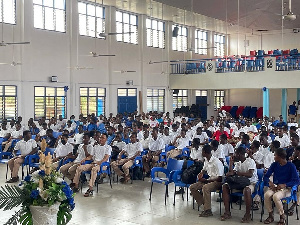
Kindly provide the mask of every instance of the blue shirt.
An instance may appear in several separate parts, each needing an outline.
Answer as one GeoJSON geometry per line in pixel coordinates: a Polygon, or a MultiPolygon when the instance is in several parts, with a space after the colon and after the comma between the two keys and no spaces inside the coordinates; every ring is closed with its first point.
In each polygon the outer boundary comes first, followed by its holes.
{"type": "Polygon", "coordinates": [[[268,184],[269,180],[269,178],[273,173],[274,178],[276,178],[277,179],[273,179],[274,184],[286,184],[287,187],[292,187],[299,184],[299,179],[297,171],[295,165],[291,162],[287,162],[287,164],[283,166],[282,166],[277,162],[273,162],[275,163],[272,163],[267,172],[264,176],[264,183],[267,184],[268,184]]]}
{"type": "Polygon", "coordinates": [[[113,135],[109,135],[107,139],[107,143],[109,146],[115,137],[115,134],[111,134],[113,135]]]}
{"type": "Polygon", "coordinates": [[[130,142],[130,138],[125,139],[123,136],[122,141],[125,142],[127,144],[131,143],[130,142]]]}
{"type": "Polygon", "coordinates": [[[290,105],[289,108],[289,114],[294,115],[296,114],[297,107],[294,105],[290,105]]]}
{"type": "Polygon", "coordinates": [[[100,123],[102,124],[99,124],[98,128],[97,128],[99,132],[100,130],[100,133],[106,133],[106,129],[104,123],[100,123]]]}
{"type": "Polygon", "coordinates": [[[92,131],[97,130],[97,125],[95,124],[88,124],[87,129],[87,131],[92,131]]]}

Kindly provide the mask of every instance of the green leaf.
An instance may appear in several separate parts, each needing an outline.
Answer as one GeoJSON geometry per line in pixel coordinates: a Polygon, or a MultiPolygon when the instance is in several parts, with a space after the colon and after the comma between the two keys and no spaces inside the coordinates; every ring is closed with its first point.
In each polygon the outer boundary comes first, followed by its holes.
{"type": "Polygon", "coordinates": [[[7,185],[3,186],[5,187],[1,186],[0,193],[0,209],[6,210],[10,210],[20,205],[24,202],[25,198],[25,197],[22,191],[19,187],[14,185],[10,186],[11,185],[7,185]]]}

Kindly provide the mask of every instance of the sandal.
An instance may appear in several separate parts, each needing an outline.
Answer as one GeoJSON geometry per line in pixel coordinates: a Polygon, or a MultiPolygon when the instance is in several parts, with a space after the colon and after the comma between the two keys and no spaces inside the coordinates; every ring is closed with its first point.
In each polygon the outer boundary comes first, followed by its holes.
{"type": "Polygon", "coordinates": [[[264,222],[264,224],[270,224],[270,223],[274,222],[274,217],[270,217],[270,215],[264,222]]]}
{"type": "Polygon", "coordinates": [[[295,210],[294,209],[295,205],[293,204],[288,211],[288,216],[292,216],[293,215],[295,210]]]}
{"type": "Polygon", "coordinates": [[[206,210],[202,211],[199,215],[199,217],[206,217],[213,216],[212,211],[210,210],[206,210]]]}
{"type": "Polygon", "coordinates": [[[241,221],[241,223],[250,223],[251,219],[251,215],[247,215],[245,214],[241,221]]]}
{"type": "Polygon", "coordinates": [[[285,217],[281,217],[280,215],[280,219],[278,223],[276,224],[279,225],[285,225],[286,224],[286,220],[285,217]]]}
{"type": "Polygon", "coordinates": [[[73,187],[72,189],[73,193],[75,193],[79,192],[79,188],[73,187]]]}
{"type": "Polygon", "coordinates": [[[231,218],[232,217],[230,212],[228,215],[228,213],[224,213],[221,217],[220,220],[222,221],[226,221],[226,220],[231,218]]]}
{"type": "Polygon", "coordinates": [[[259,203],[258,202],[254,202],[252,206],[252,210],[259,210],[259,203]]]}
{"type": "Polygon", "coordinates": [[[84,197],[88,197],[93,195],[93,190],[88,189],[84,195],[84,197]]]}

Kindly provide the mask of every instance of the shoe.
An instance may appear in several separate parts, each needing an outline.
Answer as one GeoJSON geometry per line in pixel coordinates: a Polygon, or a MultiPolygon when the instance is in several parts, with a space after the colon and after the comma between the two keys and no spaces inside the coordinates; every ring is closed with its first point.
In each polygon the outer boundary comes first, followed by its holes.
{"type": "Polygon", "coordinates": [[[180,188],[179,190],[174,193],[176,194],[184,194],[185,192],[183,188],[180,188]]]}
{"type": "Polygon", "coordinates": [[[79,188],[73,187],[72,189],[73,193],[75,193],[79,192],[79,188]]]}
{"type": "Polygon", "coordinates": [[[93,190],[88,189],[84,195],[84,197],[88,197],[93,196],[93,190]]]}
{"type": "Polygon", "coordinates": [[[150,178],[151,177],[151,173],[149,172],[147,172],[145,176],[146,177],[150,178]]]}
{"type": "Polygon", "coordinates": [[[19,177],[13,177],[9,180],[5,182],[7,183],[15,183],[19,181],[19,177]]]}
{"type": "Polygon", "coordinates": [[[75,183],[72,183],[69,185],[70,187],[71,188],[75,187],[75,183]]]}
{"type": "Polygon", "coordinates": [[[222,202],[222,198],[218,197],[216,201],[217,202],[222,202]]]}
{"type": "Polygon", "coordinates": [[[208,217],[213,216],[212,211],[210,210],[206,210],[204,211],[199,214],[199,217],[208,217]]]}

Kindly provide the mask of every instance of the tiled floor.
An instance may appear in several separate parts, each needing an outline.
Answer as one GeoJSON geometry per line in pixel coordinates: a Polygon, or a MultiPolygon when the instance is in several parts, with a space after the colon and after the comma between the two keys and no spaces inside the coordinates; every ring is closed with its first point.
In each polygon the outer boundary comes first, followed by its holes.
{"type": "MultiPolygon", "coordinates": [[[[94,197],[85,198],[81,192],[75,196],[76,207],[73,213],[73,217],[69,224],[76,225],[96,225],[105,224],[112,225],[116,224],[121,225],[134,225],[138,224],[145,225],[154,225],[199,224],[212,224],[217,225],[226,223],[219,220],[219,203],[216,202],[217,195],[212,194],[213,210],[214,216],[207,218],[198,218],[199,211],[192,209],[192,197],[187,203],[186,198],[183,202],[180,195],[176,196],[176,206],[173,206],[173,200],[174,186],[170,184],[168,201],[166,207],[164,204],[164,185],[154,184],[153,194],[151,203],[149,200],[150,179],[146,178],[145,181],[135,181],[131,184],[124,185],[119,183],[113,183],[113,189],[111,189],[107,181],[103,184],[99,185],[99,193],[94,193],[94,197]]],[[[232,224],[240,224],[240,220],[244,213],[244,205],[241,212],[236,204],[232,212],[233,218],[229,222],[232,224]]],[[[4,224],[13,213],[9,211],[0,211],[0,224],[4,224]]],[[[4,185],[6,166],[0,164],[0,185],[4,185]]],[[[295,216],[289,218],[289,225],[299,225],[300,221],[296,220],[295,216]]],[[[259,222],[259,212],[255,211],[254,218],[252,224],[263,224],[259,222]]],[[[278,214],[276,214],[274,219],[278,220],[278,214]]],[[[82,191],[85,192],[86,188],[85,186],[82,191]]]]}

